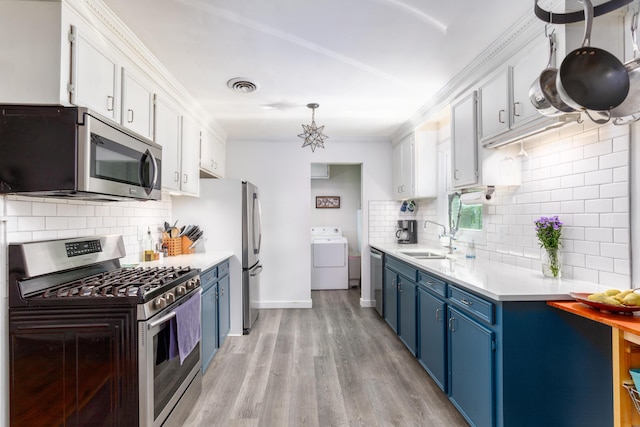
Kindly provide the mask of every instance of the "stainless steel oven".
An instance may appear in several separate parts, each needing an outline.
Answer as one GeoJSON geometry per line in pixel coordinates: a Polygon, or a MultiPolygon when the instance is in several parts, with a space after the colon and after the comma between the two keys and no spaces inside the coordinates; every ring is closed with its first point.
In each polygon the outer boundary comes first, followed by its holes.
{"type": "Polygon", "coordinates": [[[35,242],[9,244],[9,307],[10,415],[11,425],[73,426],[84,425],[112,427],[121,426],[151,427],[181,425],[201,391],[201,294],[199,270],[188,267],[121,267],[119,261],[125,254],[123,238],[119,234],[35,242]],[[187,346],[179,337],[189,337],[187,346]]]}
{"type": "MultiPolygon", "coordinates": [[[[176,314],[174,305],[166,308],[148,320],[138,322],[138,344],[140,387],[140,426],[146,426],[175,425],[191,407],[191,403],[197,398],[201,390],[201,343],[197,344],[181,364],[180,357],[171,357],[170,351],[172,336],[171,325],[175,320],[176,314]],[[184,408],[179,403],[187,404],[184,408]]],[[[190,298],[200,297],[201,292],[199,288],[190,298]]]]}

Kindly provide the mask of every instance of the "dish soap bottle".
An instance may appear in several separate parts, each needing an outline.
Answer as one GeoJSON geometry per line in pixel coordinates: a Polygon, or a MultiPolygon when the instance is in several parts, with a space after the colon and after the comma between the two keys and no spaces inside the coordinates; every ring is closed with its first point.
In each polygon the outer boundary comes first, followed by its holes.
{"type": "Polygon", "coordinates": [[[474,259],[476,258],[475,245],[475,241],[473,240],[468,244],[468,248],[466,254],[466,259],[474,259]]]}

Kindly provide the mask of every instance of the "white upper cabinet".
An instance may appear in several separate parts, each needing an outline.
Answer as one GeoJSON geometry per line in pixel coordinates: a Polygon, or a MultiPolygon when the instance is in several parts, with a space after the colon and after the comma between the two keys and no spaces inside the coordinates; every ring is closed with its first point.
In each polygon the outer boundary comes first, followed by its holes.
{"type": "Polygon", "coordinates": [[[546,68],[548,61],[550,48],[547,39],[543,38],[541,40],[534,43],[534,45],[527,49],[527,55],[525,55],[519,60],[515,61],[512,67],[510,67],[511,77],[512,100],[511,107],[511,126],[514,127],[527,122],[540,116],[540,114],[532,104],[529,97],[529,90],[533,82],[537,80],[541,72],[546,68]]]}
{"type": "Polygon", "coordinates": [[[414,198],[428,198],[437,196],[437,151],[438,131],[434,130],[417,130],[406,136],[393,149],[393,187],[395,200],[402,200],[414,198]]]}
{"type": "Polygon", "coordinates": [[[162,146],[162,170],[161,181],[162,189],[177,193],[181,191],[181,115],[177,106],[168,101],[165,96],[157,95],[155,103],[155,142],[162,146]]]}
{"type": "Polygon", "coordinates": [[[149,139],[153,139],[153,108],[154,90],[150,82],[134,73],[129,68],[122,68],[122,97],[121,124],[133,131],[149,139]]]}
{"type": "Polygon", "coordinates": [[[453,105],[451,111],[452,177],[452,187],[455,189],[474,188],[492,186],[516,186],[521,184],[521,161],[517,154],[520,146],[514,145],[498,149],[491,149],[483,148],[478,140],[478,128],[477,94],[475,91],[462,98],[453,105]]]}
{"type": "Polygon", "coordinates": [[[199,169],[200,139],[201,135],[199,126],[190,116],[182,116],[181,147],[181,177],[180,188],[182,194],[195,196],[199,195],[199,169]]]}
{"type": "Polygon", "coordinates": [[[479,89],[480,102],[481,132],[480,138],[483,143],[509,131],[531,120],[541,116],[533,106],[529,99],[529,87],[546,67],[549,53],[549,45],[546,38],[542,38],[526,49],[527,54],[518,59],[510,61],[511,65],[501,68],[486,81],[479,89]]]}
{"type": "Polygon", "coordinates": [[[69,89],[71,104],[88,107],[108,118],[115,121],[119,121],[119,99],[117,95],[119,64],[116,55],[105,43],[101,42],[96,38],[92,39],[89,32],[80,30],[76,26],[72,26],[70,30],[71,56],[71,75],[69,89]]]}
{"type": "Polygon", "coordinates": [[[393,184],[393,192],[395,199],[400,200],[415,197],[414,188],[414,134],[411,133],[400,141],[393,149],[393,166],[392,170],[393,184]]]}
{"type": "Polygon", "coordinates": [[[478,143],[477,120],[477,92],[474,91],[453,105],[451,111],[452,179],[452,188],[459,188],[476,185],[479,181],[478,164],[478,143]]]}
{"type": "Polygon", "coordinates": [[[208,130],[202,131],[200,151],[200,163],[201,177],[211,176],[221,178],[225,178],[225,154],[226,148],[225,141],[214,133],[208,130]]]}
{"type": "Polygon", "coordinates": [[[509,78],[508,69],[501,69],[501,71],[484,85],[479,87],[479,94],[481,109],[481,133],[483,139],[503,132],[509,129],[511,112],[509,96],[510,92],[509,87],[509,78]]]}

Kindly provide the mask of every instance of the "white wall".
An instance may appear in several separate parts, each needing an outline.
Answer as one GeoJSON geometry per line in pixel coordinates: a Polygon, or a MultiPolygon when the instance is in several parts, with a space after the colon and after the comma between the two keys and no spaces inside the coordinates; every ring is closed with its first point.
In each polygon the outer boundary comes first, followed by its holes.
{"type": "MultiPolygon", "coordinates": [[[[365,141],[351,142],[332,139],[325,143],[325,149],[317,149],[314,153],[307,148],[301,149],[301,141],[282,142],[232,141],[227,142],[227,177],[245,179],[253,182],[260,188],[262,199],[263,229],[263,245],[262,258],[264,269],[261,277],[262,295],[261,307],[307,307],[311,305],[310,277],[310,253],[309,230],[312,225],[309,201],[311,197],[310,174],[310,163],[315,162],[362,164],[363,229],[368,230],[368,200],[390,200],[392,147],[389,141],[365,141]]],[[[371,289],[365,285],[369,283],[369,257],[363,256],[363,270],[361,304],[367,306],[373,305],[371,289]]],[[[363,235],[363,247],[367,248],[368,240],[366,231],[363,235]]]]}
{"type": "Polygon", "coordinates": [[[349,242],[349,254],[359,254],[362,248],[358,247],[357,210],[361,208],[361,165],[345,165],[331,164],[330,169],[330,179],[311,179],[311,195],[310,206],[312,227],[329,226],[341,227],[343,234],[349,242]],[[339,209],[329,208],[315,208],[316,196],[339,196],[341,204],[339,209]]]}

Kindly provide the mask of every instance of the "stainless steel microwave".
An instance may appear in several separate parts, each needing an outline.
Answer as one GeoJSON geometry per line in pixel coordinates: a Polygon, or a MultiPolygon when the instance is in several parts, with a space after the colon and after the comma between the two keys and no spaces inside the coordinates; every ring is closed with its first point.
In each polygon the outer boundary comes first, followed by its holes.
{"type": "Polygon", "coordinates": [[[2,105],[0,109],[0,193],[50,197],[65,197],[83,200],[157,200],[161,198],[161,164],[162,150],[160,146],[85,108],[75,107],[45,106],[2,105]]]}

